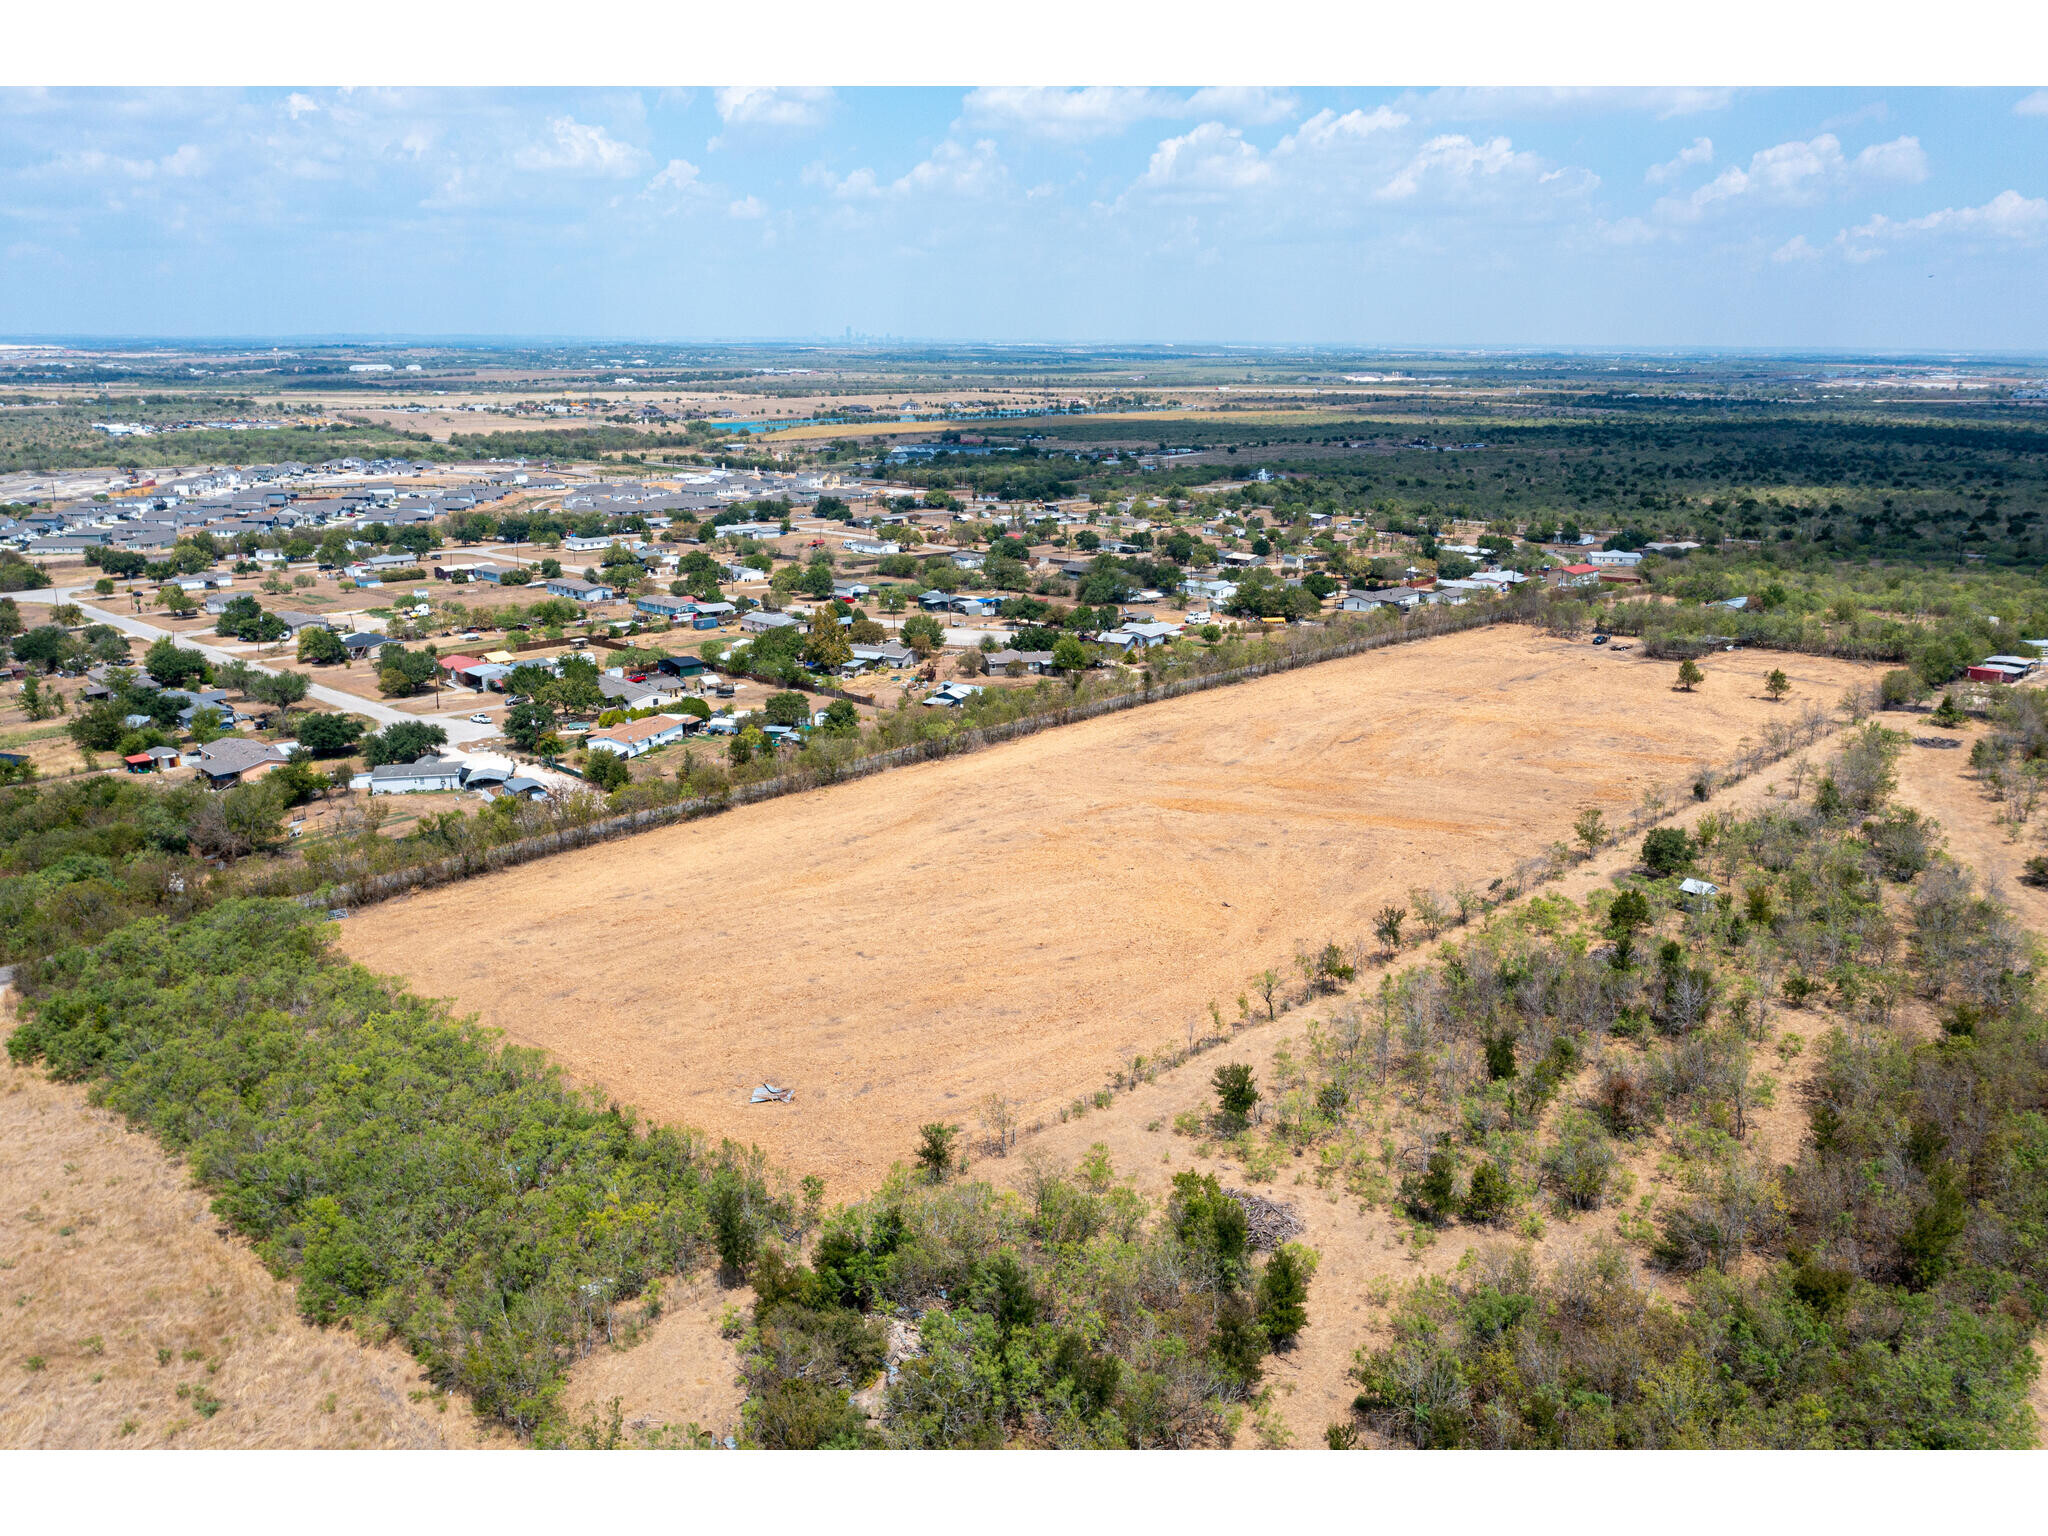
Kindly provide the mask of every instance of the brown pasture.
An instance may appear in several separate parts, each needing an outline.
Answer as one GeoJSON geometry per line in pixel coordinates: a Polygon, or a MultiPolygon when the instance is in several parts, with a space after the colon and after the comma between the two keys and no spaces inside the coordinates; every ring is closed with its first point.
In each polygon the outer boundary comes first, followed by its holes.
{"type": "Polygon", "coordinates": [[[1017,1102],[1023,1123],[1049,1119],[1134,1057],[1183,1040],[1213,1002],[1230,1018],[1255,969],[1287,966],[1298,945],[1366,938],[1375,910],[1417,886],[1479,885],[1561,837],[1585,804],[1625,811],[1650,785],[1671,786],[1807,698],[1829,702],[1868,670],[1847,663],[1758,653],[1717,654],[1696,694],[1672,691],[1673,668],[1506,626],[1378,652],[1185,698],[547,860],[364,910],[343,924],[341,943],[354,958],[443,996],[516,1042],[545,1047],[573,1075],[660,1119],[758,1143],[795,1172],[822,1174],[841,1198],[869,1189],[931,1119],[973,1125],[977,1103],[994,1092],[1017,1102]],[[750,1107],[747,1092],[766,1079],[795,1087],[794,1103],[750,1107]],[[1792,703],[1768,703],[1760,683],[1774,665],[1794,678],[1792,703]]]}

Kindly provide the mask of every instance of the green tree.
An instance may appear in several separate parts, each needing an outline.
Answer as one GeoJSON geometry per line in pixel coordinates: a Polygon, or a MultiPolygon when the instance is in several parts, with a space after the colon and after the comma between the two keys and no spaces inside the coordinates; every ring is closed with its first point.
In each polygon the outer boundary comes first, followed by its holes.
{"type": "Polygon", "coordinates": [[[246,686],[246,693],[259,701],[281,708],[303,701],[309,691],[310,679],[306,674],[284,670],[274,673],[255,673],[246,686]]]}
{"type": "Polygon", "coordinates": [[[1381,908],[1374,921],[1374,931],[1386,952],[1391,955],[1399,949],[1402,941],[1402,931],[1407,915],[1406,910],[1389,905],[1381,908]]]}
{"type": "Polygon", "coordinates": [[[763,710],[768,724],[787,727],[795,727],[808,719],[811,712],[808,699],[803,693],[792,691],[780,691],[768,696],[764,703],[763,710]]]}
{"type": "Polygon", "coordinates": [[[1616,965],[1625,966],[1632,954],[1635,935],[1650,924],[1652,913],[1648,900],[1640,891],[1629,889],[1618,893],[1610,903],[1605,927],[1615,946],[1616,965]]]}
{"type": "Polygon", "coordinates": [[[1088,655],[1080,641],[1071,635],[1062,635],[1052,647],[1052,665],[1059,672],[1076,676],[1088,666],[1088,655]]]}
{"type": "Polygon", "coordinates": [[[143,658],[144,671],[161,687],[192,687],[203,683],[210,677],[210,666],[198,650],[179,647],[168,635],[151,644],[143,658]]]}
{"type": "Polygon", "coordinates": [[[300,744],[316,756],[337,756],[354,750],[363,733],[365,723],[354,716],[338,712],[317,712],[299,715],[292,724],[300,744]]]}
{"type": "Polygon", "coordinates": [[[211,706],[206,706],[195,710],[190,722],[189,729],[193,741],[200,745],[206,745],[221,738],[228,733],[221,711],[211,706]]]}
{"type": "Polygon", "coordinates": [[[1587,807],[1580,812],[1574,823],[1575,836],[1588,856],[1597,852],[1607,839],[1608,833],[1602,811],[1596,807],[1587,807]]]}
{"type": "Polygon", "coordinates": [[[348,650],[339,637],[326,628],[312,627],[301,631],[296,652],[297,660],[303,664],[328,665],[347,662],[349,658],[348,650]]]}
{"type": "Polygon", "coordinates": [[[1220,1113],[1232,1125],[1240,1126],[1246,1123],[1259,1101],[1260,1095],[1255,1083],[1253,1066],[1245,1063],[1233,1063],[1217,1067],[1212,1075],[1212,1088],[1215,1093],[1220,1113]]]}
{"type": "Polygon", "coordinates": [[[1256,1292],[1255,1313],[1258,1322],[1275,1349],[1288,1349],[1307,1322],[1306,1299],[1315,1264],[1313,1253],[1297,1244],[1287,1243],[1275,1250],[1261,1272],[1256,1292]]]}
{"type": "Polygon", "coordinates": [[[534,754],[540,750],[539,741],[554,732],[557,722],[554,708],[547,702],[536,699],[527,699],[513,706],[504,717],[503,733],[521,751],[534,754]]]}
{"type": "Polygon", "coordinates": [[[631,781],[631,773],[628,761],[623,755],[599,748],[590,750],[586,755],[585,777],[595,788],[608,793],[623,787],[631,781]]]}
{"type": "Polygon", "coordinates": [[[958,1126],[941,1122],[931,1122],[920,1127],[920,1141],[915,1154],[916,1163],[928,1180],[934,1183],[942,1182],[953,1169],[954,1145],[958,1132],[958,1126]]]}
{"type": "Polygon", "coordinates": [[[826,708],[823,729],[827,734],[842,735],[854,733],[859,729],[859,719],[857,709],[851,701],[844,699],[834,699],[826,708]]]}
{"type": "Polygon", "coordinates": [[[904,620],[901,630],[901,641],[916,653],[919,658],[927,658],[944,646],[944,628],[939,619],[930,614],[918,613],[904,620]]]}
{"type": "Polygon", "coordinates": [[[1677,676],[1677,687],[1681,690],[1691,692],[1704,678],[1704,673],[1693,660],[1689,658],[1681,662],[1677,676]]]}
{"type": "Polygon", "coordinates": [[[403,696],[417,693],[435,678],[439,670],[439,663],[433,655],[425,651],[412,651],[402,644],[393,642],[381,647],[378,654],[378,686],[380,691],[388,696],[403,696]]]}
{"type": "Polygon", "coordinates": [[[1676,827],[1653,828],[1645,837],[1641,849],[1641,862],[1657,876],[1666,877],[1679,873],[1691,864],[1694,853],[1692,841],[1684,830],[1676,827]]]}
{"type": "Polygon", "coordinates": [[[806,663],[816,671],[832,671],[851,661],[851,642],[848,627],[839,624],[835,606],[828,604],[819,608],[811,617],[803,652],[806,663]]]}
{"type": "Polygon", "coordinates": [[[364,738],[361,745],[363,758],[373,768],[384,764],[413,762],[448,742],[447,733],[443,726],[422,721],[400,721],[364,738]]]}
{"type": "Polygon", "coordinates": [[[1773,702],[1780,702],[1791,689],[1791,683],[1785,671],[1775,668],[1766,676],[1765,687],[1767,693],[1773,702]]]}
{"type": "Polygon", "coordinates": [[[1491,1222],[1507,1211],[1513,1203],[1512,1184],[1499,1161],[1489,1159],[1483,1162],[1474,1170],[1463,1205],[1462,1213],[1466,1220],[1480,1223],[1491,1222]]]}

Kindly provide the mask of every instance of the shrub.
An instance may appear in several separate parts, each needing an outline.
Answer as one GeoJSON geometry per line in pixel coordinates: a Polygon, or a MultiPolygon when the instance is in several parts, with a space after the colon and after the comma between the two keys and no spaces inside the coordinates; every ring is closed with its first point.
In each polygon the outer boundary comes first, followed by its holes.
{"type": "Polygon", "coordinates": [[[943,1180],[952,1169],[954,1144],[958,1133],[958,1127],[942,1122],[924,1124],[920,1129],[920,1142],[916,1152],[916,1162],[930,1180],[937,1182],[943,1180]]]}
{"type": "Polygon", "coordinates": [[[1212,1084],[1221,1114],[1227,1123],[1239,1127],[1246,1122],[1259,1101],[1260,1095],[1254,1081],[1254,1069],[1249,1064],[1235,1063],[1217,1067],[1212,1075],[1212,1084]]]}
{"type": "Polygon", "coordinates": [[[1616,1160],[1611,1143],[1592,1117],[1575,1113],[1563,1115],[1555,1139],[1542,1156],[1542,1167],[1546,1180],[1566,1207],[1578,1210],[1596,1210],[1602,1203],[1616,1160]]]}
{"type": "Polygon", "coordinates": [[[1297,1244],[1282,1244],[1269,1258],[1260,1276],[1256,1296],[1256,1317],[1275,1349],[1287,1349],[1307,1322],[1305,1302],[1315,1265],[1313,1253],[1297,1244]]]}
{"type": "Polygon", "coordinates": [[[1443,1223],[1456,1208],[1456,1164],[1454,1155],[1448,1149],[1440,1149],[1430,1154],[1423,1172],[1404,1175],[1400,1187],[1400,1199],[1407,1212],[1416,1219],[1435,1225],[1443,1223]]]}
{"type": "Polygon", "coordinates": [[[1483,1223],[1493,1221],[1508,1210],[1514,1201],[1511,1181],[1499,1162],[1490,1159],[1475,1167],[1461,1211],[1467,1221],[1483,1223]]]}
{"type": "Polygon", "coordinates": [[[1690,865],[1694,851],[1692,841],[1682,829],[1674,827],[1660,827],[1651,830],[1645,837],[1641,851],[1642,864],[1655,874],[1667,877],[1678,873],[1690,865]]]}

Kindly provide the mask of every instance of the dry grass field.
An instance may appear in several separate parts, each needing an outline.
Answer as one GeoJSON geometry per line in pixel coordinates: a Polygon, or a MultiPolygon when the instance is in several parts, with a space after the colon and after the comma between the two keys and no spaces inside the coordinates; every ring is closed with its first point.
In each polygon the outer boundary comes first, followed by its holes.
{"type": "MultiPolygon", "coordinates": [[[[413,1359],[394,1346],[361,1346],[348,1332],[316,1329],[299,1318],[292,1287],[273,1279],[244,1244],[225,1237],[204,1196],[156,1142],[88,1103],[83,1089],[52,1082],[0,1060],[0,1294],[6,1301],[6,1341],[0,1356],[0,1447],[430,1448],[479,1445],[478,1425],[463,1401],[433,1395],[413,1359]]],[[[0,1004],[0,1033],[12,1032],[13,1009],[0,1004]]]]}
{"type": "Polygon", "coordinates": [[[1229,1017],[1251,970],[1287,964],[1297,944],[1365,936],[1374,910],[1415,886],[1479,885],[1569,832],[1581,805],[1626,808],[1651,784],[1669,785],[1806,699],[1830,703],[1867,668],[1757,652],[1713,656],[1699,693],[1672,692],[1673,667],[1505,626],[1338,661],[1036,735],[998,748],[753,807],[363,910],[341,926],[348,953],[477,1015],[515,1041],[546,1047],[571,1073],[658,1118],[756,1142],[794,1172],[823,1174],[840,1199],[870,1188],[932,1118],[973,1124],[976,1101],[998,1092],[1018,1102],[1027,1125],[1093,1091],[1118,1065],[1181,1039],[1214,999],[1229,1017]],[[1780,664],[1794,677],[1793,702],[1775,707],[1762,697],[1762,675],[1780,664]],[[749,1107],[747,1091],[765,1079],[796,1088],[794,1104],[749,1107]]]}

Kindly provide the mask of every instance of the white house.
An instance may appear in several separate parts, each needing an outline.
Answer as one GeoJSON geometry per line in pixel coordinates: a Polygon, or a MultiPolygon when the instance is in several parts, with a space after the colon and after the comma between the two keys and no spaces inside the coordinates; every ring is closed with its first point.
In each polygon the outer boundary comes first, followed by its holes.
{"type": "Polygon", "coordinates": [[[586,749],[611,752],[626,758],[631,758],[681,739],[695,724],[691,716],[654,715],[640,720],[627,722],[590,733],[585,740],[586,749]]]}
{"type": "Polygon", "coordinates": [[[458,761],[424,756],[411,763],[398,763],[379,766],[366,775],[357,775],[351,787],[366,787],[371,794],[385,794],[431,792],[456,789],[461,786],[462,766],[458,761]]]}

